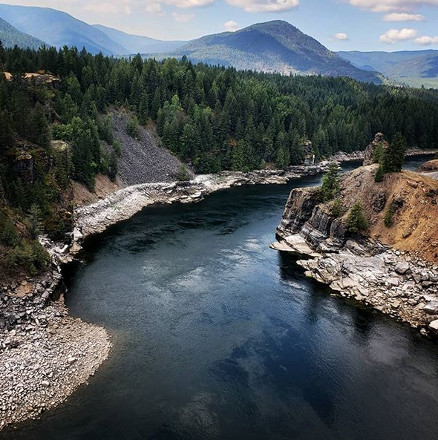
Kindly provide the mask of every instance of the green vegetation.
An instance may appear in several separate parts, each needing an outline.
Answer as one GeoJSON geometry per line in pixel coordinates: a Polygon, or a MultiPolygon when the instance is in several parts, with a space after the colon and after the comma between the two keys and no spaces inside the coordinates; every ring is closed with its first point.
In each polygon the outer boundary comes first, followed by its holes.
{"type": "Polygon", "coordinates": [[[331,163],[327,171],[322,178],[322,184],[321,189],[323,197],[324,202],[327,202],[333,199],[338,193],[340,188],[338,172],[339,171],[339,167],[337,163],[331,163]]]}
{"type": "Polygon", "coordinates": [[[140,138],[139,137],[139,132],[138,128],[139,122],[136,116],[129,118],[127,125],[127,134],[133,138],[136,139],[140,138]]]}
{"type": "Polygon", "coordinates": [[[375,176],[375,181],[379,182],[383,180],[383,176],[388,173],[401,172],[403,165],[407,148],[407,144],[406,140],[400,132],[397,132],[394,136],[392,140],[387,149],[380,152],[380,158],[379,162],[380,164],[375,176]]]}
{"type": "MultiPolygon", "coordinates": [[[[117,161],[122,151],[112,134],[110,117],[104,116],[110,107],[122,107],[132,115],[128,129],[133,137],[137,136],[138,124],[154,123],[163,144],[198,173],[209,173],[224,170],[249,170],[276,166],[281,168],[300,163],[308,152],[302,145],[310,139],[316,158],[326,157],[339,150],[349,152],[364,148],[376,132],[386,132],[390,137],[400,132],[410,146],[433,148],[438,147],[438,91],[405,89],[359,83],[349,78],[301,77],[256,73],[215,66],[195,65],[184,58],[180,61],[168,59],[161,62],[136,56],[130,59],[116,59],[67,48],[59,49],[45,47],[38,50],[0,47],[0,71],[12,72],[12,81],[0,75],[0,201],[8,208],[9,218],[13,220],[4,233],[2,244],[11,254],[11,268],[22,258],[31,271],[44,266],[31,238],[41,230],[56,238],[62,238],[72,225],[70,182],[72,178],[93,189],[96,173],[103,172],[113,180],[117,177],[117,161]],[[23,73],[44,71],[59,77],[61,82],[40,84],[34,80],[26,80],[23,73]],[[18,239],[10,232],[15,229],[18,239]],[[50,139],[66,141],[54,143],[50,139]]],[[[398,169],[404,144],[398,134],[394,138],[390,156],[381,160],[389,170],[398,169]]],[[[326,177],[327,199],[335,197],[337,190],[336,177],[326,177]]]]}
{"type": "Polygon", "coordinates": [[[393,224],[393,217],[395,212],[394,205],[392,202],[385,213],[384,218],[384,223],[386,227],[390,228],[393,224]]]}
{"type": "Polygon", "coordinates": [[[356,202],[352,207],[347,217],[347,229],[349,233],[356,234],[361,233],[367,231],[369,227],[368,222],[364,214],[362,206],[360,202],[356,202]]]}
{"type": "Polygon", "coordinates": [[[335,199],[331,207],[331,213],[334,218],[338,218],[343,216],[345,212],[345,209],[342,203],[339,199],[335,199]]]}
{"type": "MultiPolygon", "coordinates": [[[[0,260],[0,280],[5,276],[17,273],[25,273],[28,275],[34,276],[47,266],[49,262],[49,256],[38,241],[34,237],[21,231],[26,231],[25,225],[21,224],[17,225],[13,214],[2,204],[0,216],[0,252],[3,256],[0,260]]],[[[36,214],[36,208],[32,208],[31,217],[36,214]]],[[[39,228],[36,222],[32,227],[39,228]]],[[[29,224],[35,220],[30,217],[29,224]]],[[[38,229],[31,231],[38,232],[38,229]]]]}
{"type": "Polygon", "coordinates": [[[380,163],[382,160],[384,151],[384,147],[382,143],[380,141],[376,146],[374,152],[373,151],[372,162],[375,163],[380,163]]]}
{"type": "Polygon", "coordinates": [[[179,181],[189,181],[190,179],[190,175],[186,166],[187,165],[181,164],[177,173],[176,178],[179,181]]]}
{"type": "Polygon", "coordinates": [[[10,24],[1,18],[0,19],[0,45],[7,47],[12,47],[16,46],[21,47],[28,47],[36,49],[44,44],[42,41],[27,34],[19,31],[14,27],[10,24]]]}

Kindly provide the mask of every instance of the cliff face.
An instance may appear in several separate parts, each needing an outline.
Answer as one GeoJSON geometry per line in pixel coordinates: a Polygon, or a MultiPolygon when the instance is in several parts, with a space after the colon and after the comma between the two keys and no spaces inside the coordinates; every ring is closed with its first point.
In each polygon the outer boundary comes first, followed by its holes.
{"type": "Polygon", "coordinates": [[[337,219],[332,214],[332,203],[322,203],[318,188],[304,188],[291,190],[281,223],[277,229],[278,244],[273,244],[274,248],[305,254],[313,258],[297,262],[306,269],[307,275],[329,285],[341,294],[364,302],[385,313],[408,322],[414,326],[434,328],[438,323],[438,182],[416,173],[405,171],[401,173],[386,175],[384,182],[374,183],[375,165],[358,168],[342,178],[340,193],[337,197],[345,214],[337,219]],[[346,221],[349,210],[359,200],[369,225],[367,236],[353,236],[347,232],[346,221]],[[390,210],[392,225],[384,226],[390,210]]]}

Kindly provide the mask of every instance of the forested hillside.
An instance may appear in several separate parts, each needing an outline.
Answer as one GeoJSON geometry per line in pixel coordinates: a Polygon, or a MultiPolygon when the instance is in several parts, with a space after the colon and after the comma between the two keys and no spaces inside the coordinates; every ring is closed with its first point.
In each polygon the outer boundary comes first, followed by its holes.
{"type": "Polygon", "coordinates": [[[224,169],[247,170],[271,166],[283,167],[302,162],[304,141],[311,140],[315,154],[320,158],[339,150],[350,151],[364,148],[377,130],[391,136],[400,131],[411,146],[430,148],[438,146],[438,91],[391,88],[359,83],[351,79],[318,77],[294,77],[238,71],[228,68],[192,64],[186,60],[143,61],[140,56],[129,59],[116,59],[70,49],[43,48],[38,51],[0,48],[0,70],[13,73],[11,80],[0,74],[0,198],[3,205],[0,243],[12,250],[10,269],[25,254],[29,254],[27,267],[32,273],[46,261],[28,245],[42,228],[58,238],[71,227],[70,177],[93,189],[95,175],[100,172],[115,179],[120,146],[113,138],[111,120],[106,114],[110,107],[125,107],[133,116],[126,128],[131,137],[136,137],[137,124],[155,123],[163,144],[199,173],[216,172],[224,169]],[[49,76],[31,79],[25,78],[24,73],[44,71],[60,78],[53,82],[49,76]]]}

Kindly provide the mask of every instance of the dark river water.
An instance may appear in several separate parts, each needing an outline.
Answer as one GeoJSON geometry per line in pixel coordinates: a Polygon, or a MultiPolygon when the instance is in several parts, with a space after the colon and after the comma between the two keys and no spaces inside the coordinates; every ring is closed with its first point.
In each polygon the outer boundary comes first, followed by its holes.
{"type": "Polygon", "coordinates": [[[331,296],[328,289],[307,279],[291,258],[269,249],[291,187],[318,184],[319,178],[311,178],[280,186],[241,187],[213,194],[198,204],[147,208],[130,220],[110,229],[106,234],[87,243],[84,263],[71,270],[67,303],[73,316],[105,326],[111,334],[114,346],[107,361],[90,381],[58,408],[45,414],[41,420],[25,424],[6,437],[16,439],[353,439],[438,440],[438,346],[405,326],[353,303],[331,296]]]}

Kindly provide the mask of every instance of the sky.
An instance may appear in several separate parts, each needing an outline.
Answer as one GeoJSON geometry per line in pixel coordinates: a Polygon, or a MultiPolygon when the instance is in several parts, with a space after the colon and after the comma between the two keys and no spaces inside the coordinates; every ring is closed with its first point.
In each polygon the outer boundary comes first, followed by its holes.
{"type": "Polygon", "coordinates": [[[315,38],[330,49],[335,51],[346,50],[379,50],[390,51],[405,50],[438,49],[438,0],[240,0],[10,0],[4,3],[17,5],[51,7],[68,13],[90,24],[103,24],[133,34],[143,35],[164,40],[187,40],[210,34],[226,31],[234,31],[255,23],[279,19],[289,22],[305,33],[315,38]]]}

